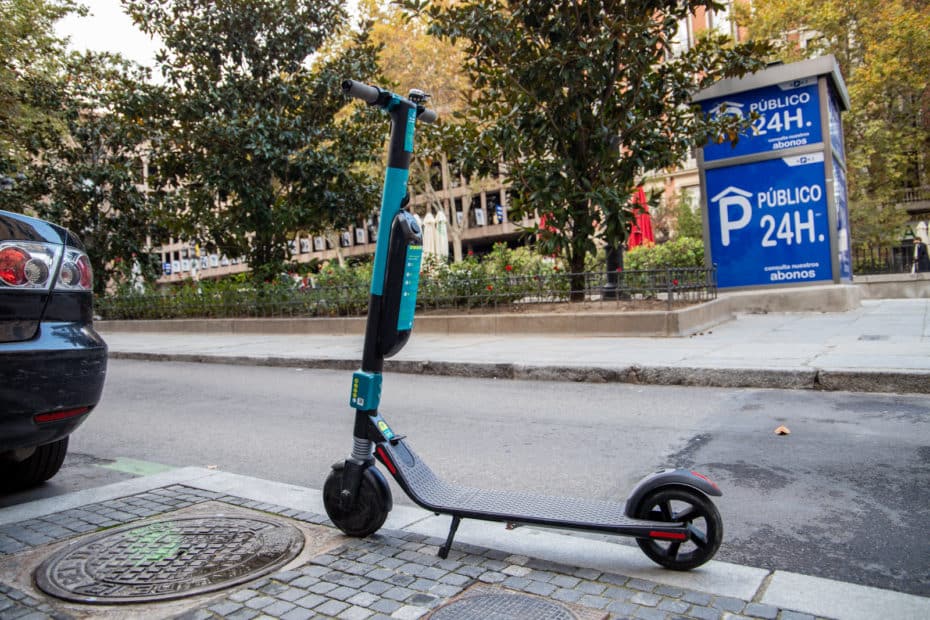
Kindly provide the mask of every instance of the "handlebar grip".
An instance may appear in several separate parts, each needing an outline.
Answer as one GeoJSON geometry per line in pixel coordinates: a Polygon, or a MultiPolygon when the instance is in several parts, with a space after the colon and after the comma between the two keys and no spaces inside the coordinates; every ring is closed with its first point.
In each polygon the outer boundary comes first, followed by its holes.
{"type": "Polygon", "coordinates": [[[432,109],[425,109],[418,115],[417,120],[419,122],[429,123],[433,123],[437,120],[438,116],[436,111],[432,109]]]}
{"type": "Polygon", "coordinates": [[[368,85],[352,80],[347,79],[342,82],[342,89],[345,94],[351,97],[357,98],[362,100],[369,104],[373,104],[377,102],[381,92],[377,87],[368,85]]]}

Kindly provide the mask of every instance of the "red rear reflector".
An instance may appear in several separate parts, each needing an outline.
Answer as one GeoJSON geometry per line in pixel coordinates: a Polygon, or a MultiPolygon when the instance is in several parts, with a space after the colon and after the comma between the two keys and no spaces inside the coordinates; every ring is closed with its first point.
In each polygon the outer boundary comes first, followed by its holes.
{"type": "Polygon", "coordinates": [[[388,456],[386,452],[382,446],[378,446],[376,449],[376,452],[379,458],[385,465],[389,471],[392,475],[396,475],[397,469],[388,456]]]}
{"type": "Polygon", "coordinates": [[[691,471],[691,473],[699,478],[704,480],[714,487],[714,488],[719,490],[719,488],[716,483],[715,483],[706,476],[697,472],[693,471],[691,471]]]}
{"type": "Polygon", "coordinates": [[[90,411],[90,407],[82,407],[74,409],[63,410],[34,415],[34,421],[37,423],[45,423],[57,421],[82,415],[90,411]]]}
{"type": "Polygon", "coordinates": [[[687,539],[687,535],[683,533],[670,532],[656,531],[649,531],[649,537],[651,538],[671,540],[679,540],[683,541],[687,539]]]}

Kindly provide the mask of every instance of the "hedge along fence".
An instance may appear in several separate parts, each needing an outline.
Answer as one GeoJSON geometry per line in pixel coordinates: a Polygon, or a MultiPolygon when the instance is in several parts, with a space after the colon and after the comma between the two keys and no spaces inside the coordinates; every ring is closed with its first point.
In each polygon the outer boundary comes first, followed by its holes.
{"type": "MultiPolygon", "coordinates": [[[[366,314],[369,297],[370,265],[347,268],[328,265],[312,278],[311,286],[299,287],[289,277],[277,282],[256,285],[241,278],[185,284],[167,291],[142,294],[124,294],[97,298],[96,313],[103,319],[133,319],[360,316],[366,314]]],[[[567,302],[571,295],[572,274],[562,272],[558,263],[538,256],[524,249],[510,250],[501,245],[482,261],[470,256],[459,264],[446,265],[431,259],[425,260],[418,291],[418,307],[422,309],[448,309],[467,310],[479,308],[526,307],[536,304],[567,302]]],[[[696,303],[716,298],[715,270],[701,267],[665,266],[653,269],[629,269],[609,275],[602,270],[583,273],[584,297],[587,301],[616,301],[663,300],[669,309],[676,304],[696,303]]]]}

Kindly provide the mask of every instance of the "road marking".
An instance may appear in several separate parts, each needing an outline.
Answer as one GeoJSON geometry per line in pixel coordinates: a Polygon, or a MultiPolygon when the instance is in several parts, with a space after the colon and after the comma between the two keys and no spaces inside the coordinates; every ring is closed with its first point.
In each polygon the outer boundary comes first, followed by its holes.
{"type": "Polygon", "coordinates": [[[98,465],[101,467],[137,476],[147,476],[161,473],[175,469],[175,467],[162,464],[127,458],[117,458],[111,463],[98,465]]]}

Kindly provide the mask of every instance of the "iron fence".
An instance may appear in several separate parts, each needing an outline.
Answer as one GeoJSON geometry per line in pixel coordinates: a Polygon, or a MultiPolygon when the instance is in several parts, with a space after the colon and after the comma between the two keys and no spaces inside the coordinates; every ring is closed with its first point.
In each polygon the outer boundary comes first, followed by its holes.
{"type": "MultiPolygon", "coordinates": [[[[669,268],[618,273],[590,272],[577,274],[552,272],[539,274],[486,277],[448,271],[438,277],[421,277],[418,293],[418,308],[428,310],[516,309],[572,301],[601,302],[607,306],[640,302],[660,302],[667,308],[712,300],[717,298],[716,275],[714,268],[669,268]]],[[[280,286],[257,288],[244,287],[220,291],[210,291],[191,286],[166,293],[136,294],[99,297],[95,305],[96,313],[104,320],[135,319],[363,316],[367,309],[369,290],[367,285],[292,288],[280,286]]]]}
{"type": "Polygon", "coordinates": [[[914,261],[913,256],[913,246],[901,245],[902,246],[880,247],[874,248],[854,247],[852,252],[853,274],[866,275],[901,273],[906,273],[910,272],[914,261]]]}

